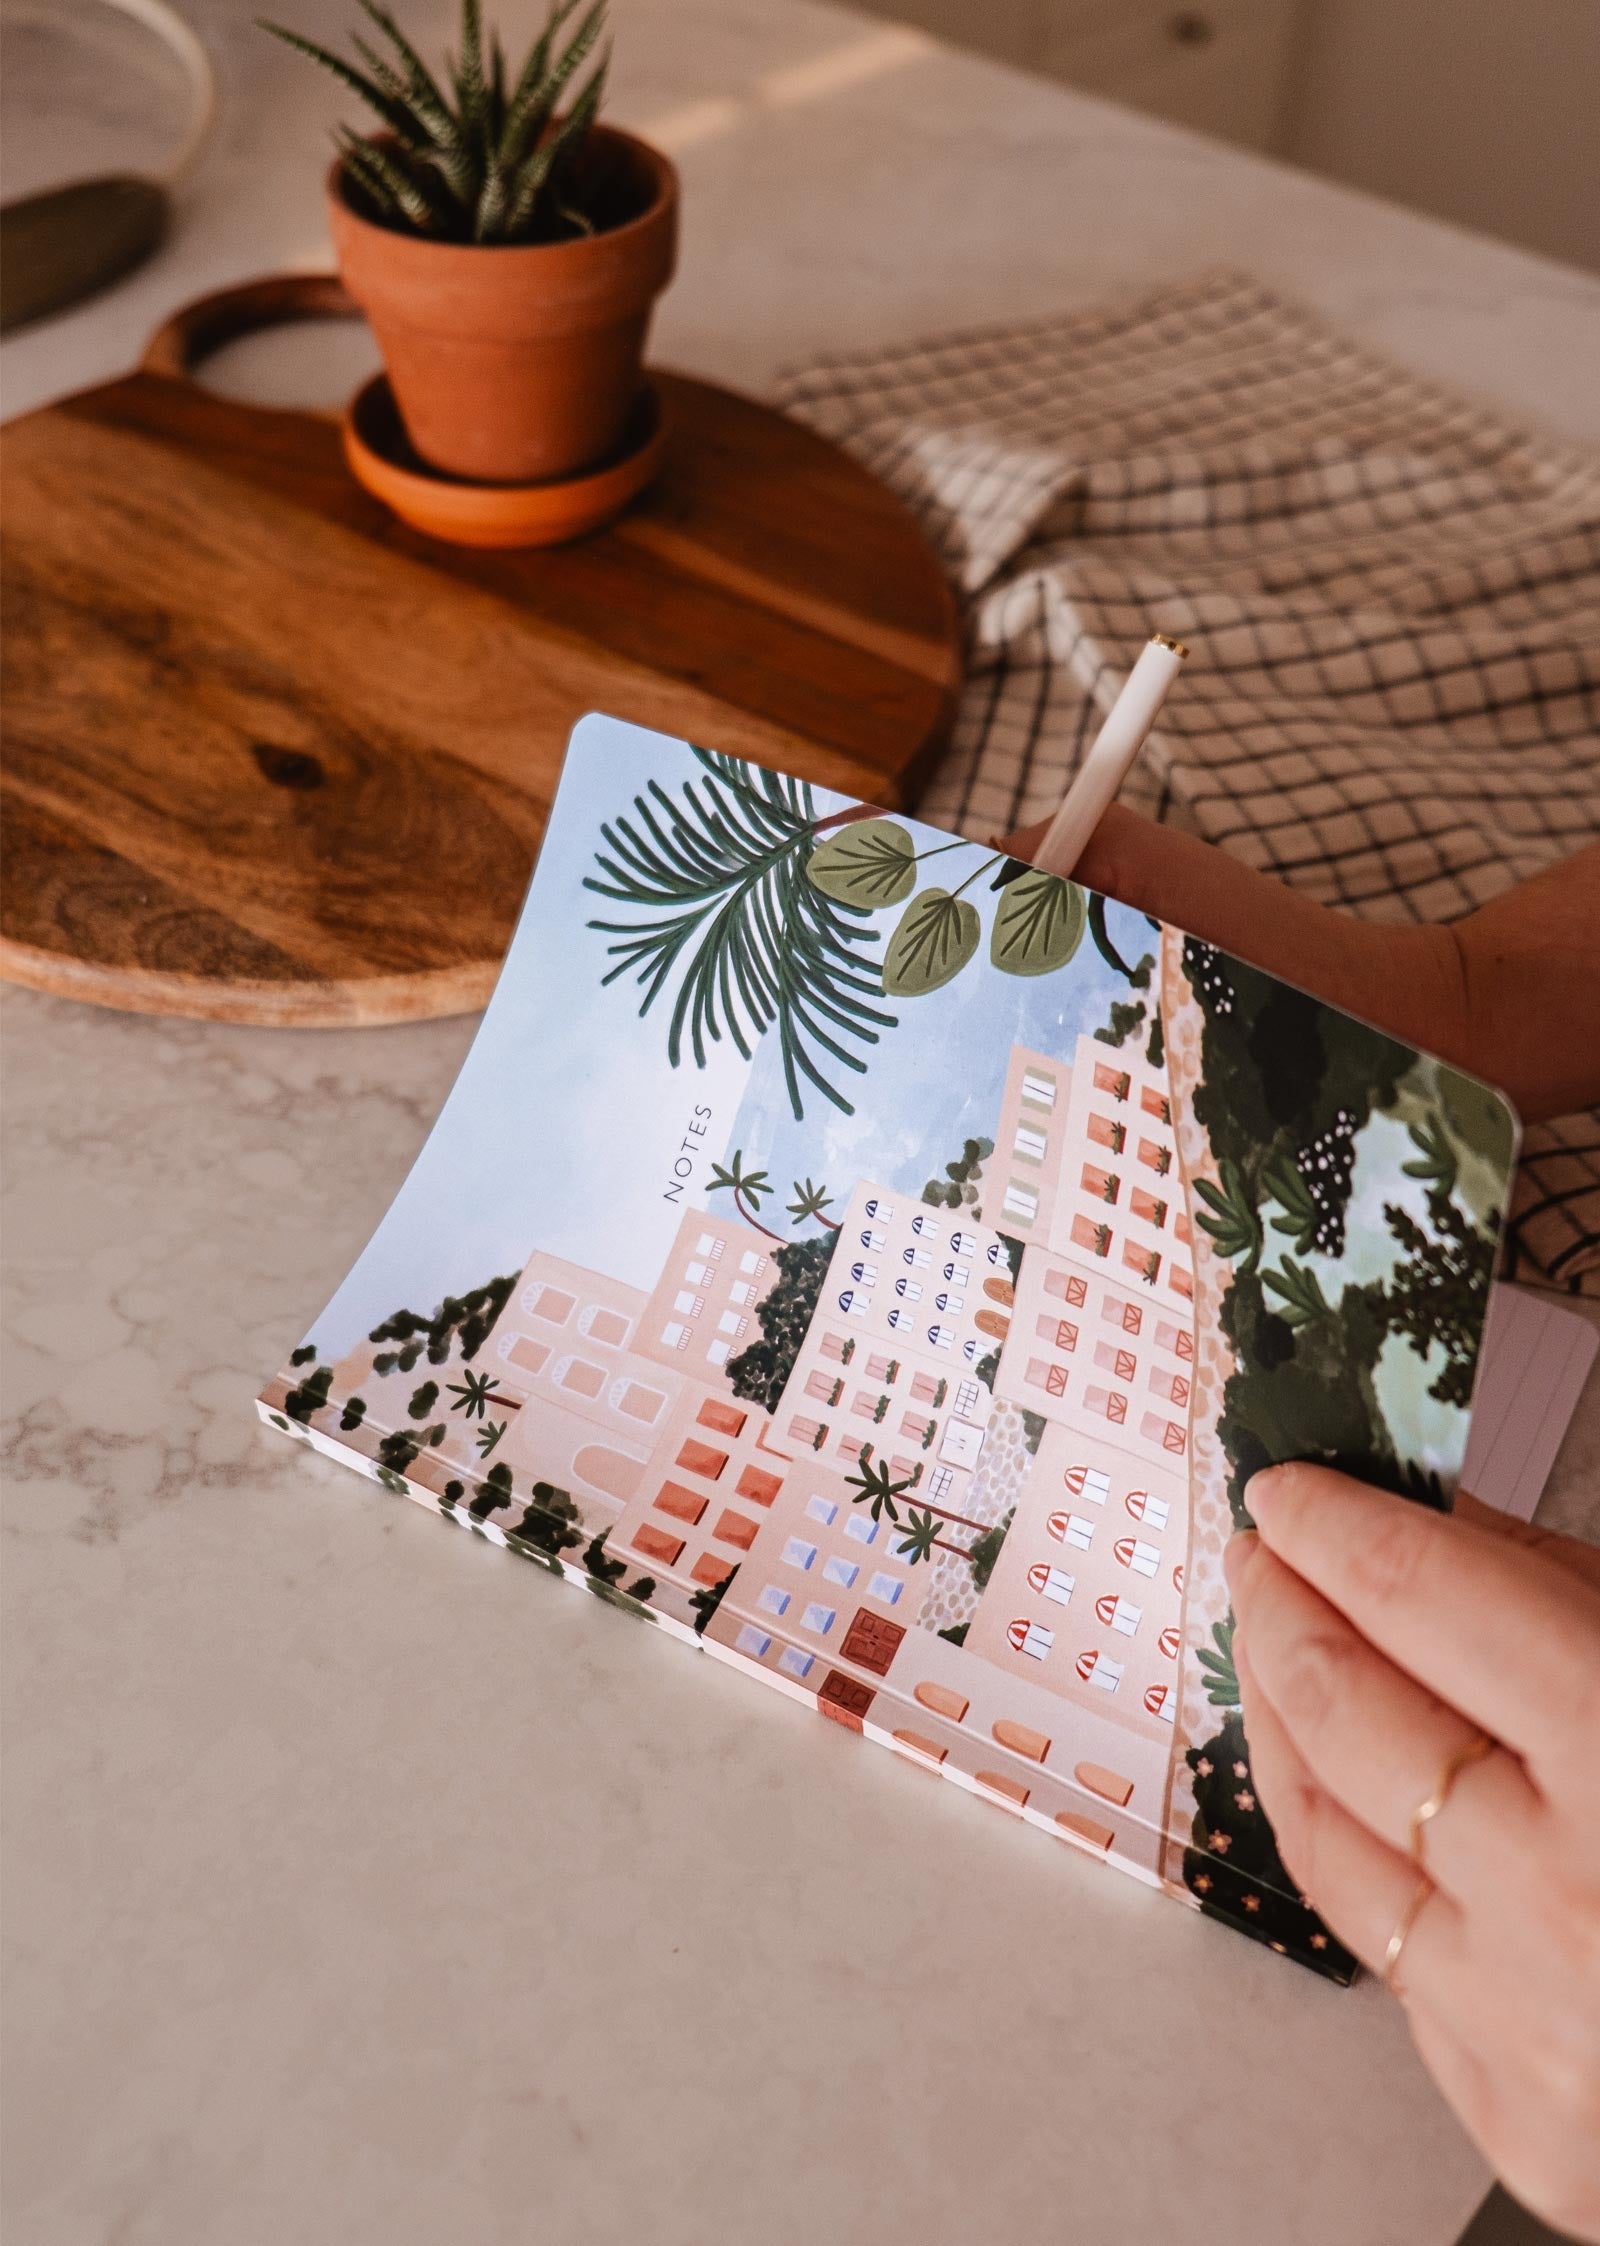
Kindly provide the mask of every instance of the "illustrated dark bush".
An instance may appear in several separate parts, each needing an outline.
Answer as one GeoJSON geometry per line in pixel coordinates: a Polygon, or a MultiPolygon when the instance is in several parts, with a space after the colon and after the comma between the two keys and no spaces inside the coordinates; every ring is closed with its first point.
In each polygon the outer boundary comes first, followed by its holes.
{"type": "Polygon", "coordinates": [[[369,1332],[372,1342],[398,1341],[404,1345],[398,1352],[374,1360],[374,1369],[383,1373],[391,1369],[411,1370],[425,1351],[430,1364],[444,1364],[457,1344],[461,1360],[471,1360],[488,1336],[516,1284],[516,1273],[496,1278],[460,1297],[446,1296],[430,1318],[406,1308],[398,1311],[369,1332]]]}
{"type": "Polygon", "coordinates": [[[418,1455],[421,1445],[418,1438],[405,1431],[396,1431],[385,1436],[379,1444],[377,1456],[381,1465],[395,1473],[402,1474],[418,1455]]]}
{"type": "Polygon", "coordinates": [[[1205,1912],[1285,1952],[1319,1973],[1347,1984],[1354,1976],[1358,1963],[1303,1900],[1283,1864],[1271,1828],[1257,1801],[1241,1719],[1236,1709],[1225,1716],[1219,1731],[1202,1745],[1190,1748],[1185,1758],[1193,1774],[1196,1805],[1192,1845],[1184,1853],[1183,1881],[1205,1912]]]}
{"type": "Polygon", "coordinates": [[[503,1462],[491,1468],[483,1481],[479,1483],[469,1510],[473,1518],[482,1521],[493,1512],[509,1506],[513,1497],[512,1474],[511,1467],[503,1462]]]}
{"type": "Polygon", "coordinates": [[[754,1307],[763,1336],[730,1360],[726,1369],[734,1394],[769,1411],[776,1408],[816,1310],[836,1236],[832,1232],[778,1244],[772,1257],[779,1276],[770,1290],[754,1307]]]}
{"type": "Polygon", "coordinates": [[[327,1405],[333,1376],[333,1368],[329,1365],[320,1365],[286,1395],[283,1407],[289,1418],[302,1424],[308,1423],[313,1416],[327,1405]]]}
{"type": "Polygon", "coordinates": [[[739,1570],[737,1564],[714,1585],[703,1586],[691,1595],[689,1603],[695,1616],[694,1629],[696,1636],[702,1636],[739,1570]]]}

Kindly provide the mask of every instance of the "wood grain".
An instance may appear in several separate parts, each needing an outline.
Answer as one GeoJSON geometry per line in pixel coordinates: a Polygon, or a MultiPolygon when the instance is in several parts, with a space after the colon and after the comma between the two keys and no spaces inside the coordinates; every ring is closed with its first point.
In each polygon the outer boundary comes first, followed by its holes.
{"type": "Polygon", "coordinates": [[[836,449],[764,406],[686,377],[659,375],[674,433],[662,479],[631,514],[599,537],[556,551],[490,554],[434,544],[403,527],[349,480],[333,419],[246,406],[199,389],[187,372],[194,353],[248,326],[346,308],[335,283],[309,276],[230,291],[179,316],[131,376],[16,421],[5,433],[1,565],[6,618],[5,853],[0,875],[0,972],[35,987],[130,1010],[298,1026],[389,1021],[470,1010],[485,1002],[520,905],[571,725],[598,708],[888,804],[910,801],[950,722],[960,665],[956,612],[939,564],[901,504],[836,449]]]}

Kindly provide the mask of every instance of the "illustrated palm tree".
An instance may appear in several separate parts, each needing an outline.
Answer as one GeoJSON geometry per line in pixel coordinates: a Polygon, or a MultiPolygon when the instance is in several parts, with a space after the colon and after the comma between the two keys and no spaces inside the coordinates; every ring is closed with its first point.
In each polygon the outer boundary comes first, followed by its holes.
{"type": "Polygon", "coordinates": [[[469,1419],[483,1419],[491,1401],[497,1400],[499,1384],[495,1376],[464,1371],[462,1382],[447,1384],[448,1393],[459,1400],[451,1405],[452,1412],[465,1413],[469,1419]]]}
{"type": "Polygon", "coordinates": [[[790,1215],[799,1223],[814,1219],[827,1228],[837,1232],[841,1229],[840,1222],[826,1215],[825,1211],[835,1197],[823,1186],[815,1185],[809,1176],[803,1181],[794,1181],[795,1200],[786,1205],[790,1215]]]}
{"type": "Polygon", "coordinates": [[[889,1467],[872,1461],[869,1451],[864,1451],[854,1472],[846,1478],[855,1490],[853,1504],[868,1503],[874,1522],[885,1518],[897,1529],[896,1551],[912,1564],[929,1559],[936,1548],[966,1559],[972,1556],[967,1548],[941,1540],[940,1527],[965,1527],[982,1536],[989,1525],[924,1501],[920,1507],[908,1506],[902,1523],[898,1502],[912,1486],[911,1477],[894,1478],[889,1467]]]}
{"type": "Polygon", "coordinates": [[[838,902],[806,878],[807,864],[819,833],[867,814],[865,806],[819,817],[809,784],[708,751],[694,751],[706,777],[685,783],[679,803],[654,780],[634,801],[634,813],[601,826],[605,846],[584,886],[648,917],[588,923],[611,938],[605,985],[631,973],[642,991],[641,1017],[677,978],[668,1032],[668,1059],[677,1067],[686,1042],[698,1066],[705,1066],[708,1046],[727,1037],[746,1060],[769,1029],[776,1029],[793,1114],[803,1118],[803,1079],[846,1114],[855,1109],[831,1077],[830,1066],[866,1073],[860,1048],[873,1046],[898,1018],[883,1009],[881,973],[867,907],[838,902]]]}
{"type": "Polygon", "coordinates": [[[746,1222],[772,1240],[779,1240],[781,1236],[762,1223],[758,1214],[762,1197],[775,1190],[765,1170],[744,1171],[741,1150],[730,1153],[728,1166],[713,1163],[711,1178],[707,1187],[708,1194],[721,1190],[730,1191],[739,1212],[746,1222]]]}

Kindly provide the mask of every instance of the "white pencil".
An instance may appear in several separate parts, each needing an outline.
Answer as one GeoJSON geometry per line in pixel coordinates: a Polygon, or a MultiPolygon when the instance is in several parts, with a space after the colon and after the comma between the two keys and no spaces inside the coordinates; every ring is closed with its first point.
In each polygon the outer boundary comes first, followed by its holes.
{"type": "Polygon", "coordinates": [[[1089,840],[1136,759],[1189,650],[1180,643],[1159,633],[1149,640],[1138,657],[1032,860],[1039,869],[1064,877],[1071,876],[1089,840]]]}

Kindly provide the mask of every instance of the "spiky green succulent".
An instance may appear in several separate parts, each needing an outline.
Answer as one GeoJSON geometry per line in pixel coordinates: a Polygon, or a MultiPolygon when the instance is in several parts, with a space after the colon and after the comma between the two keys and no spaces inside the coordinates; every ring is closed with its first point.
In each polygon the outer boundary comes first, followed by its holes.
{"type": "Polygon", "coordinates": [[[381,223],[407,233],[457,243],[510,244],[554,240],[595,231],[595,213],[586,209],[577,163],[600,106],[609,59],[607,47],[561,116],[558,111],[600,38],[607,0],[594,0],[567,35],[581,0],[558,0],[513,82],[496,32],[485,47],[479,0],[463,0],[459,57],[446,59],[445,86],[431,73],[388,9],[374,0],[357,0],[390,52],[352,34],[361,67],[291,30],[263,20],[260,27],[328,69],[376,113],[380,129],[363,134],[341,125],[336,134],[344,172],[358,206],[381,223]]]}

